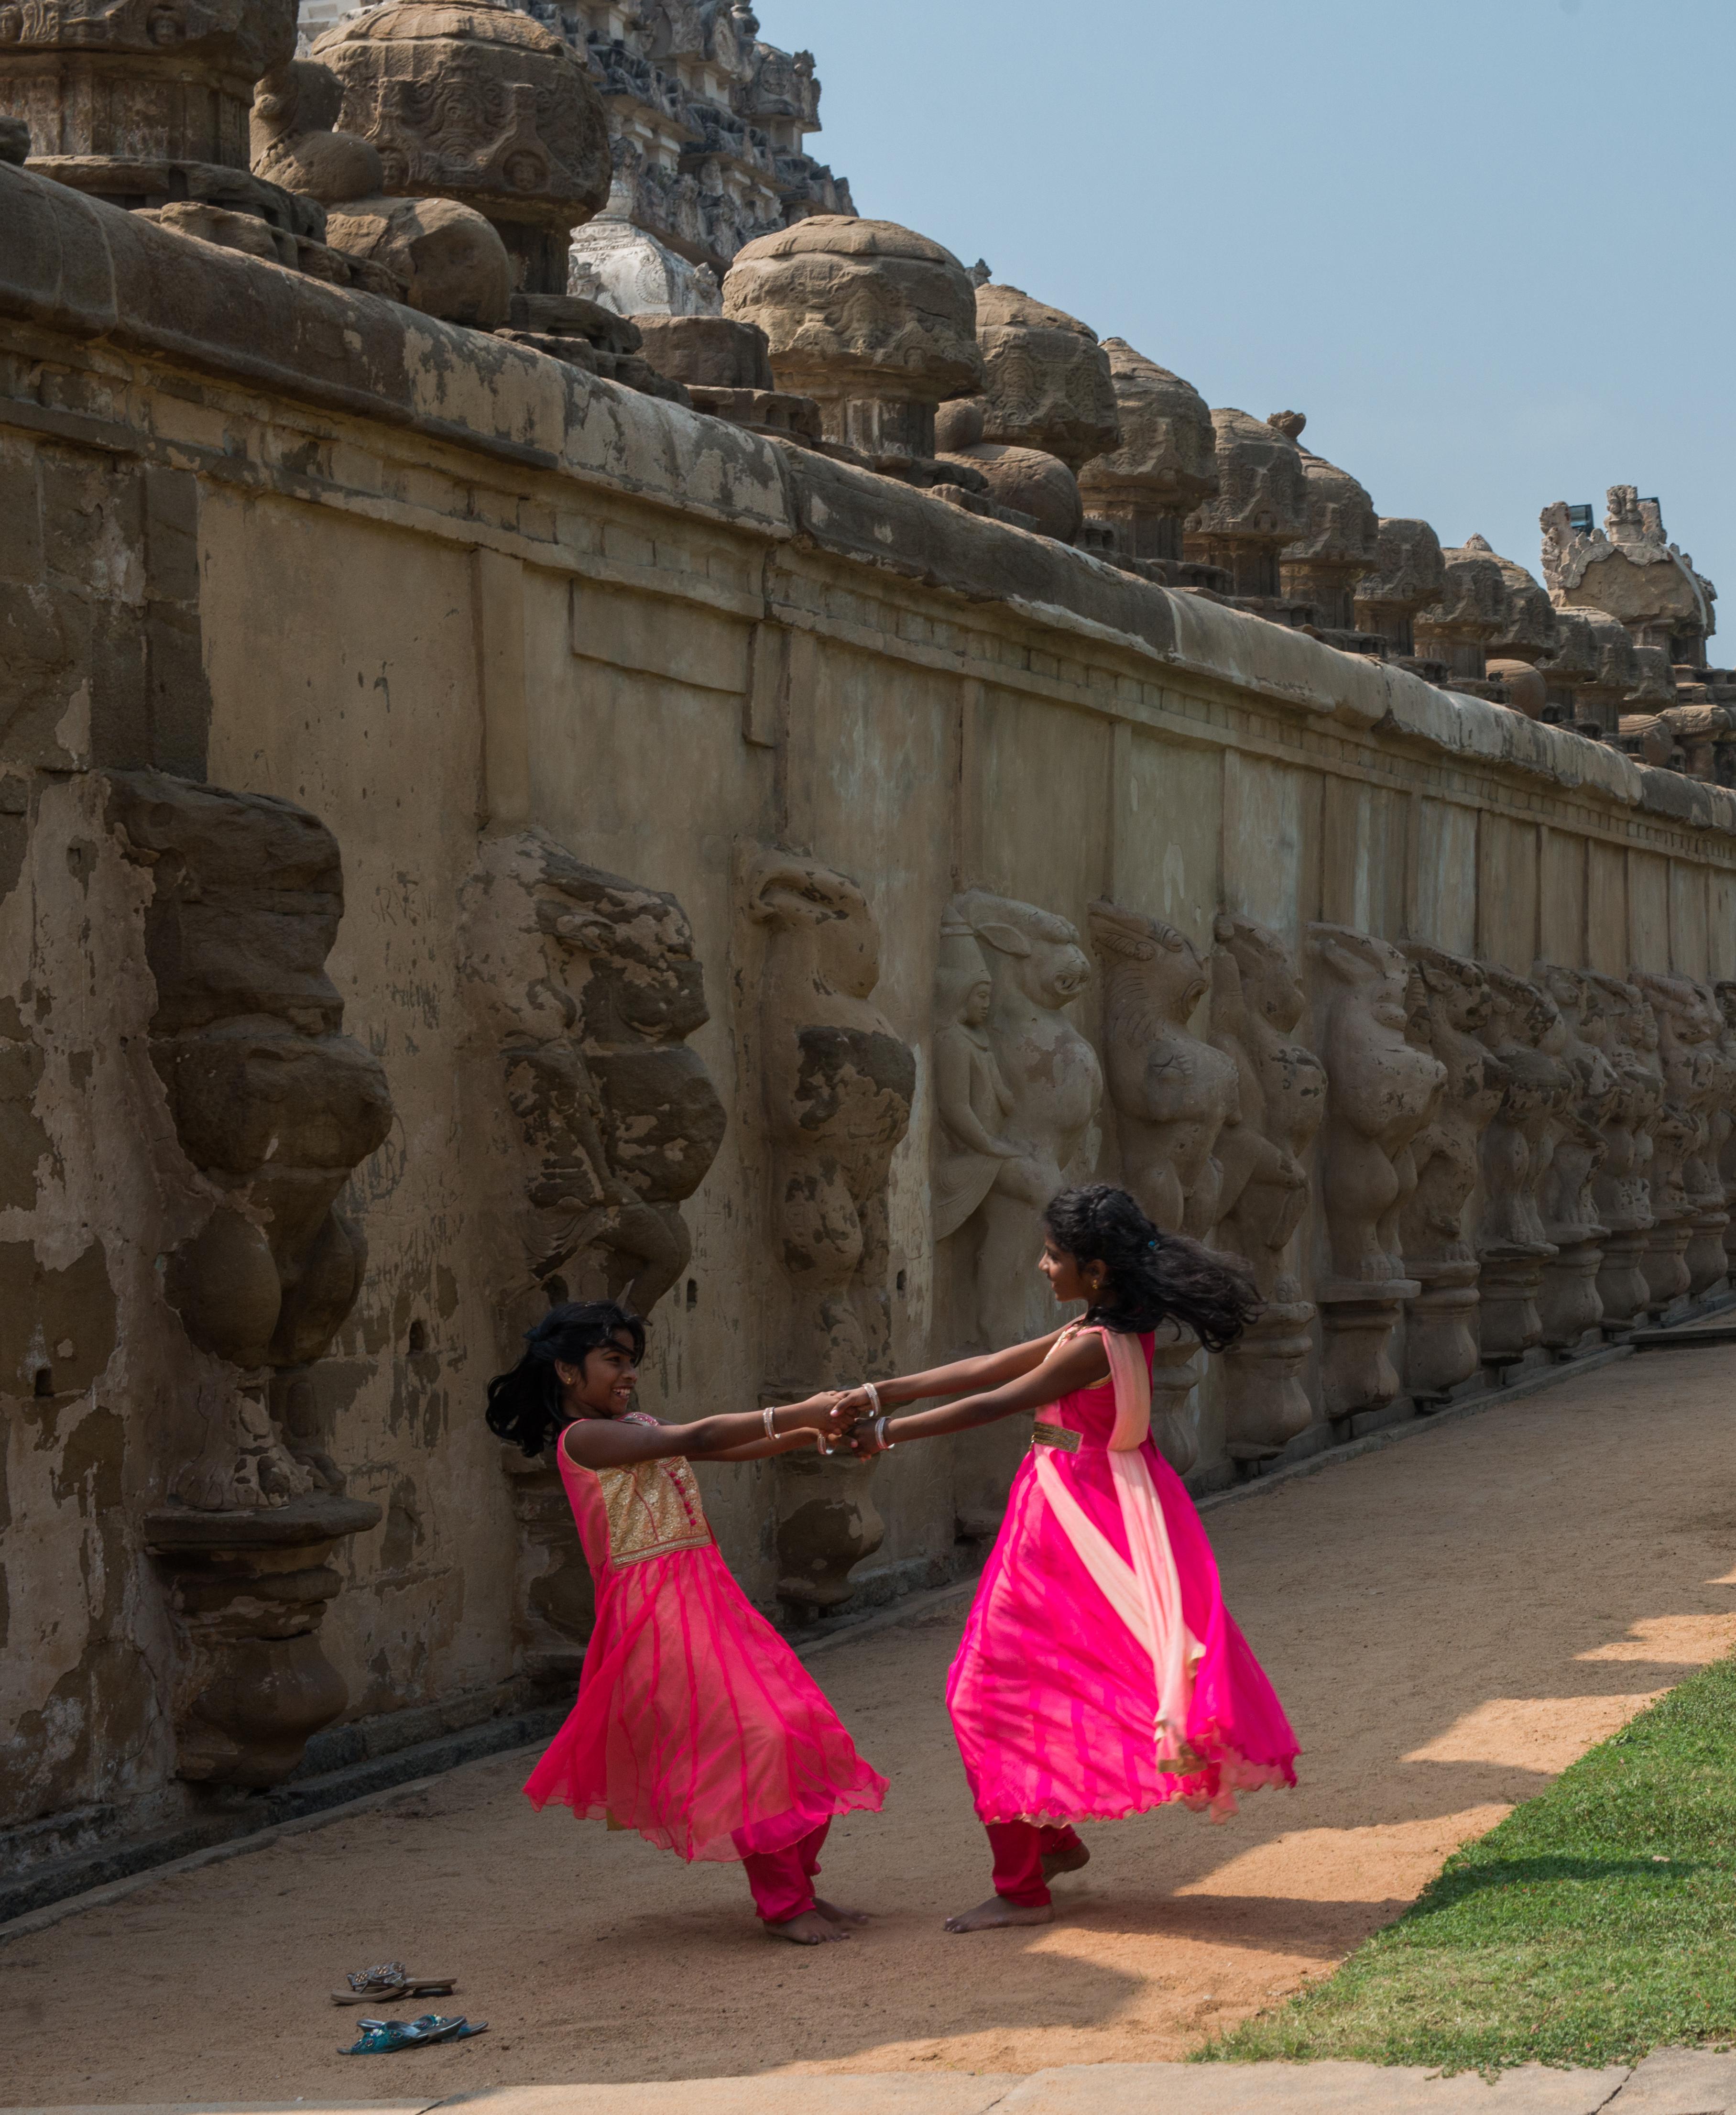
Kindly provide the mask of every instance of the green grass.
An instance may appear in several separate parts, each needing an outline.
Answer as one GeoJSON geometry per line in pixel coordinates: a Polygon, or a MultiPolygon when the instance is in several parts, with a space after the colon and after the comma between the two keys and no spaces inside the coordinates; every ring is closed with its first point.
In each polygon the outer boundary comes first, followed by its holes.
{"type": "Polygon", "coordinates": [[[1332,1977],[1207,2045],[1195,2061],[1340,2058],[1486,2071],[1533,2060],[1557,2064],[1633,2063],[1659,2045],[1736,2043],[1736,1661],[1725,1660],[1696,1674],[1563,1773],[1550,1787],[1454,1857],[1401,1919],[1371,1937],[1332,1977]]]}

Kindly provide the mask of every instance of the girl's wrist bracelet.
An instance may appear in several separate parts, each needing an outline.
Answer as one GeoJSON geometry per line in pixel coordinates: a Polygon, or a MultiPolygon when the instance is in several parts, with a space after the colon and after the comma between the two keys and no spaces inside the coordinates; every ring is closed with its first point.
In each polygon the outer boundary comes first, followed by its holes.
{"type": "Polygon", "coordinates": [[[762,1414],[764,1433],[767,1438],[773,1438],[778,1436],[775,1422],[775,1408],[768,1406],[763,1410],[762,1414]]]}

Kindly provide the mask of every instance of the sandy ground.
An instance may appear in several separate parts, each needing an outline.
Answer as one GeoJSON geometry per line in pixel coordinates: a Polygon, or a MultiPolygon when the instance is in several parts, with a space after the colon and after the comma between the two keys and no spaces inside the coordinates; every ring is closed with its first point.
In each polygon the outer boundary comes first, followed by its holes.
{"type": "Polygon", "coordinates": [[[987,1892],[987,1865],[941,1700],[964,1604],[836,1649],[813,1663],[864,1751],[892,1781],[885,1814],[840,1823],[826,1855],[825,1892],[879,1914],[850,1946],[802,1951],[761,1937],[735,1867],[685,1867],[640,1841],[526,1804],[519,1755],[472,1765],[389,1807],[149,1888],[0,1949],[6,2104],[398,2096],[512,2084],[917,2068],[1028,2071],[1061,2063],[1167,2058],[1324,1972],[1413,1897],[1453,1847],[1483,1831],[1649,1699],[1736,1643],[1736,1349],[1646,1355],[1208,1514],[1230,1601],[1284,1695],[1305,1750],[1298,1791],[1260,1796],[1225,1828],[1175,1811],[1085,1829],[1092,1865],[1056,1888],[1059,1921],[1042,1929],[949,1937],[940,1920],[987,1892]],[[360,2064],[336,2053],[350,2021],[325,1995],[347,1968],[394,1957],[462,1979],[455,2008],[492,2023],[474,2043],[360,2064]]]}

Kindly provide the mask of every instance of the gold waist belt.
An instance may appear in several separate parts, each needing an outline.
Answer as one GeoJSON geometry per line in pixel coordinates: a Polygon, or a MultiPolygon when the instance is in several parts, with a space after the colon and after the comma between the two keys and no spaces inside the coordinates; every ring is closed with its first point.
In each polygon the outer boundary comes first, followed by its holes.
{"type": "Polygon", "coordinates": [[[1081,1436],[1077,1431],[1040,1421],[1033,1425],[1033,1444],[1051,1447],[1069,1453],[1079,1451],[1082,1443],[1081,1436]]]}

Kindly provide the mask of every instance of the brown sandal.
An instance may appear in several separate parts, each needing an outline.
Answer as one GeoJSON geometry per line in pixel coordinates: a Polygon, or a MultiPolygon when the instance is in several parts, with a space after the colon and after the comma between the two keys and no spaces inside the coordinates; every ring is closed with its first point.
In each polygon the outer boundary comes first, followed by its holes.
{"type": "Polygon", "coordinates": [[[451,1994],[456,1989],[456,1976],[410,1975],[401,1962],[390,1962],[351,1972],[346,1977],[347,1989],[331,1992],[332,2003],[341,2006],[359,2005],[385,1999],[451,1994]]]}

